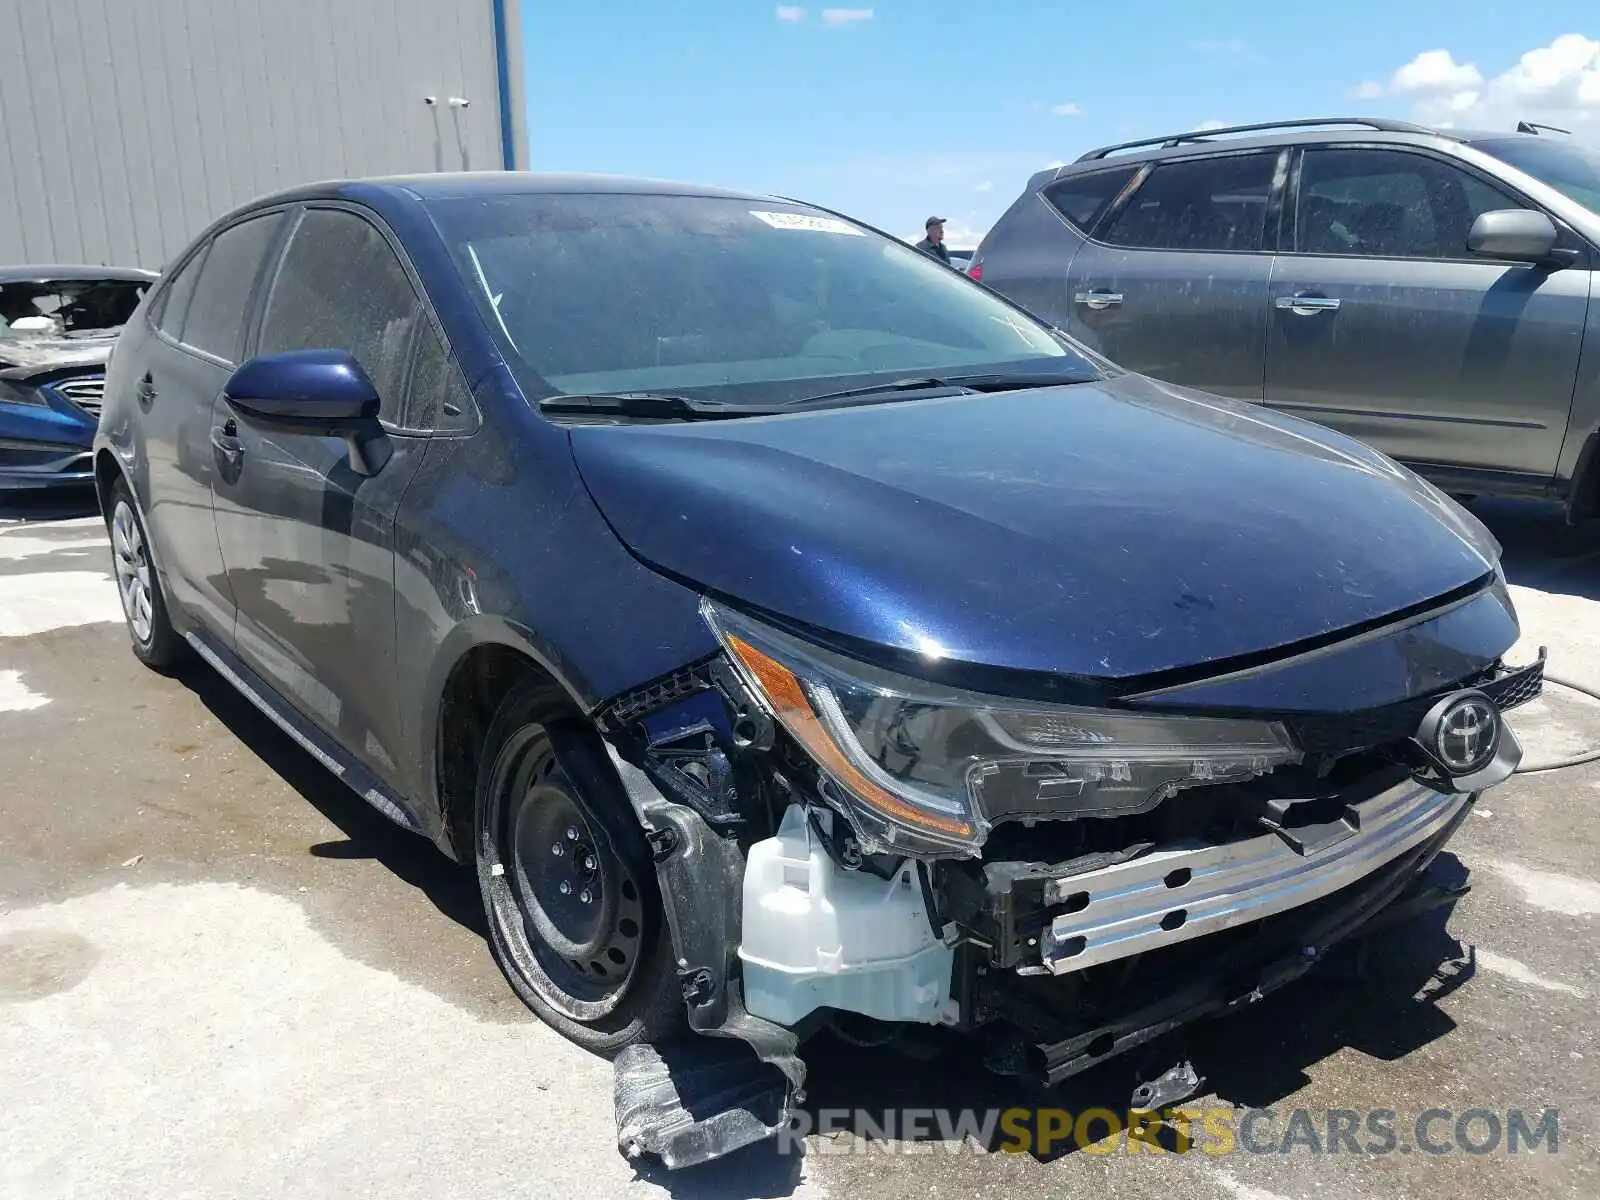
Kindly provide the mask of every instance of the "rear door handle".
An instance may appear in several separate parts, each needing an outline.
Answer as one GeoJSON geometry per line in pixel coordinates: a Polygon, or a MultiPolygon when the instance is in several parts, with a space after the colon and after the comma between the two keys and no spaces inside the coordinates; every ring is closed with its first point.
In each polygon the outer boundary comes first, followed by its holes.
{"type": "Polygon", "coordinates": [[[1301,316],[1311,316],[1321,312],[1339,310],[1341,303],[1340,299],[1307,292],[1297,292],[1296,294],[1276,297],[1275,304],[1276,309],[1289,311],[1301,316]]]}
{"type": "Polygon", "coordinates": [[[1075,293],[1074,302],[1092,310],[1099,311],[1124,303],[1124,295],[1119,292],[1114,292],[1104,289],[1095,289],[1075,293]]]}
{"type": "Polygon", "coordinates": [[[152,373],[146,372],[140,380],[136,389],[136,398],[142,409],[149,410],[157,395],[152,373]]]}

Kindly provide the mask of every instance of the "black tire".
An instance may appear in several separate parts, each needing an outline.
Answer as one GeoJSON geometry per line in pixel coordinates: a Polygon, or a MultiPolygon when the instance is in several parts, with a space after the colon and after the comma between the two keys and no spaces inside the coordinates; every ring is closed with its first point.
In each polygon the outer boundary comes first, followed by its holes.
{"type": "Polygon", "coordinates": [[[182,661],[189,648],[172,625],[159,574],[150,555],[148,534],[137,504],[125,480],[118,478],[110,490],[105,515],[111,546],[113,572],[135,656],[151,668],[166,669],[182,661]]]}
{"type": "Polygon", "coordinates": [[[561,714],[541,680],[531,679],[514,687],[488,728],[478,777],[474,837],[476,862],[494,956],[518,997],[540,1018],[574,1043],[608,1059],[633,1042],[668,1039],[685,1028],[686,1017],[648,844],[598,733],[582,718],[561,714]]]}

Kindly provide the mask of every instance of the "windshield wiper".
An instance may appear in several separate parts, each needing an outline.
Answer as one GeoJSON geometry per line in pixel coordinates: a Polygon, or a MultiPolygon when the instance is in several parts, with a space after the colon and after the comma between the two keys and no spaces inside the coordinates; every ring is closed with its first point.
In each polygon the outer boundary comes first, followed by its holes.
{"type": "Polygon", "coordinates": [[[646,392],[621,392],[577,395],[561,394],[544,397],[538,401],[538,408],[545,413],[587,415],[617,415],[642,418],[696,420],[742,417],[777,411],[771,407],[729,405],[715,401],[694,399],[681,395],[646,392]]]}
{"type": "Polygon", "coordinates": [[[790,404],[801,405],[817,402],[909,392],[995,392],[1057,386],[1082,382],[1082,379],[1057,373],[1016,373],[996,372],[945,376],[920,376],[804,397],[790,404]]]}

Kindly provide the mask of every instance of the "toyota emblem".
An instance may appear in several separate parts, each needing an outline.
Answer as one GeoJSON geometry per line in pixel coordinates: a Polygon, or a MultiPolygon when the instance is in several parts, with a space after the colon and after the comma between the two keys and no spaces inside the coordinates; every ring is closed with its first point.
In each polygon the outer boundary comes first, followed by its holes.
{"type": "Polygon", "coordinates": [[[1491,701],[1480,693],[1468,692],[1452,698],[1438,710],[1431,734],[1432,748],[1439,762],[1454,776],[1466,776],[1483,769],[1494,759],[1498,744],[1501,724],[1499,712],[1491,701]]]}

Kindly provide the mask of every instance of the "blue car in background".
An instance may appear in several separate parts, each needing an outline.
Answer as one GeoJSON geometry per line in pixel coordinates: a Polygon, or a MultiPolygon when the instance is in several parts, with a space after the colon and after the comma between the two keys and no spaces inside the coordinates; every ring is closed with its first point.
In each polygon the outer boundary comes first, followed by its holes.
{"type": "Polygon", "coordinates": [[[91,450],[102,401],[106,365],[116,336],[157,276],[149,271],[88,266],[0,266],[0,491],[93,484],[91,450]]]}

